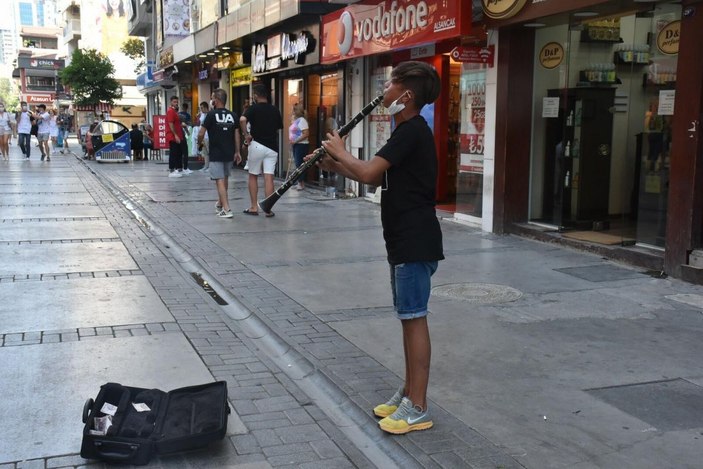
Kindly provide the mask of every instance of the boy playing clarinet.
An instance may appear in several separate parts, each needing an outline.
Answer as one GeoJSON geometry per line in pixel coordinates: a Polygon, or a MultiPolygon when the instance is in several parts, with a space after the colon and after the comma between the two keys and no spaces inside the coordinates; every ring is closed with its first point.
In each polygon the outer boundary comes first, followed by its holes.
{"type": "Polygon", "coordinates": [[[388,433],[401,434],[432,427],[433,423],[428,410],[426,395],[429,377],[431,348],[427,317],[432,275],[437,269],[438,261],[443,259],[442,234],[435,210],[435,194],[437,162],[433,133],[419,111],[425,105],[433,102],[439,97],[440,85],[438,74],[432,66],[423,62],[409,61],[395,66],[385,87],[383,103],[395,120],[396,127],[386,143],[369,162],[358,159],[346,150],[344,142],[335,131],[327,134],[327,140],[321,143],[328,155],[317,163],[322,169],[335,172],[365,184],[382,187],[381,218],[390,269],[390,276],[394,307],[401,322],[405,357],[405,382],[387,402],[374,407],[374,414],[382,419],[379,423],[380,428],[388,433]]]}

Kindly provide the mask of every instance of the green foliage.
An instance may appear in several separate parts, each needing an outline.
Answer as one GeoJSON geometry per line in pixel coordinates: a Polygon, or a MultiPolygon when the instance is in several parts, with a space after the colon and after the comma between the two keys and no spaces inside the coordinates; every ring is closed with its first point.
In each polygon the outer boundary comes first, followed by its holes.
{"type": "Polygon", "coordinates": [[[58,73],[63,84],[70,87],[76,105],[85,106],[95,105],[101,102],[112,104],[122,97],[122,89],[120,84],[113,76],[115,70],[110,60],[103,54],[93,49],[78,49],[73,52],[70,64],[58,73]]]}
{"type": "Polygon", "coordinates": [[[142,39],[130,37],[123,43],[120,50],[128,57],[136,62],[135,73],[140,73],[143,68],[145,64],[145,47],[144,43],[142,39]]]}
{"type": "Polygon", "coordinates": [[[16,110],[19,106],[19,91],[12,80],[8,78],[0,78],[0,102],[3,102],[8,110],[16,110]]]}

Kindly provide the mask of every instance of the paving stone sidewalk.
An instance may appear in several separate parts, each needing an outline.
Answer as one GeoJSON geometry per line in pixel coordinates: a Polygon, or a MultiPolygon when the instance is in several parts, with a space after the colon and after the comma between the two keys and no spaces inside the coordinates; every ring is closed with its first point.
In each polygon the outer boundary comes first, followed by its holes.
{"type": "MultiPolygon", "coordinates": [[[[221,283],[289,344],[302,354],[348,396],[374,422],[370,411],[376,403],[383,401],[396,390],[401,381],[398,377],[331,328],[326,322],[334,320],[334,316],[318,317],[268,281],[261,277],[179,216],[178,203],[154,203],[153,199],[120,173],[120,168],[88,165],[100,179],[117,188],[142,210],[150,219],[187,249],[190,254],[202,262],[221,283]]],[[[517,468],[522,466],[483,436],[433,403],[433,415],[437,428],[428,432],[417,432],[401,437],[388,436],[376,428],[377,438],[392,440],[397,446],[397,451],[407,453],[419,467],[517,468]]],[[[269,371],[263,371],[244,382],[238,375],[240,363],[232,362],[232,354],[219,355],[214,343],[195,326],[186,332],[216,378],[228,380],[235,410],[240,414],[247,425],[252,424],[245,415],[269,406],[289,402],[289,397],[273,396],[268,401],[262,391],[272,388],[283,394],[292,384],[279,374],[274,377],[286,384],[281,387],[275,384],[269,371]]],[[[279,426],[287,423],[274,418],[258,425],[267,432],[233,438],[236,447],[251,445],[255,448],[279,442],[279,426]],[[264,440],[269,435],[273,440],[264,440]]],[[[290,393],[304,404],[302,414],[336,441],[342,436],[335,424],[317,410],[311,413],[308,406],[314,406],[294,388],[290,393]]],[[[388,307],[353,311],[358,315],[394,314],[388,307]]],[[[369,462],[356,456],[349,446],[341,445],[355,466],[362,467],[369,462]]],[[[182,326],[201,317],[192,317],[196,312],[186,308],[178,319],[182,326]]],[[[158,165],[142,170],[151,175],[159,170],[158,165]]],[[[163,294],[164,301],[170,301],[167,289],[163,294]]],[[[331,315],[344,314],[342,310],[331,315]]]]}

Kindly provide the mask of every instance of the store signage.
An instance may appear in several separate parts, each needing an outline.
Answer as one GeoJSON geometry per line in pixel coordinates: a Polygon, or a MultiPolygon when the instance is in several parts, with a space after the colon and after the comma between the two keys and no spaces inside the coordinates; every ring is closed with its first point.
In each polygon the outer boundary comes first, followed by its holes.
{"type": "Polygon", "coordinates": [[[243,58],[243,54],[240,52],[235,52],[223,55],[218,57],[215,67],[219,70],[222,70],[237,67],[244,65],[243,58]]]}
{"type": "Polygon", "coordinates": [[[267,48],[267,52],[270,57],[273,57],[281,55],[281,44],[282,40],[281,35],[276,35],[268,38],[266,44],[267,48]]]}
{"type": "Polygon", "coordinates": [[[153,140],[154,149],[167,149],[168,147],[166,136],[166,115],[153,115],[153,120],[154,142],[153,140]]]}
{"type": "Polygon", "coordinates": [[[249,85],[252,80],[252,67],[242,67],[244,68],[235,69],[231,71],[230,76],[230,86],[234,87],[238,86],[242,86],[249,85]]]}
{"type": "Polygon", "coordinates": [[[305,64],[305,56],[314,49],[314,40],[308,32],[302,31],[296,35],[292,34],[283,34],[281,44],[281,60],[288,60],[293,59],[296,64],[305,64]]]}
{"type": "Polygon", "coordinates": [[[465,63],[473,63],[486,64],[490,67],[494,67],[495,49],[494,44],[487,47],[475,46],[460,46],[456,47],[451,51],[450,55],[454,61],[465,63]]]}
{"type": "Polygon", "coordinates": [[[38,58],[26,57],[18,57],[18,68],[27,68],[47,70],[56,70],[64,67],[64,60],[42,59],[38,58]]]}
{"type": "Polygon", "coordinates": [[[433,43],[446,39],[468,34],[470,26],[470,12],[462,16],[462,3],[469,9],[472,4],[458,0],[386,0],[374,4],[367,2],[350,5],[343,9],[324,16],[323,22],[321,63],[331,63],[348,58],[369,55],[422,44],[433,43]],[[461,17],[466,17],[467,21],[461,22],[461,17]]]}
{"type": "Polygon", "coordinates": [[[555,42],[549,42],[543,46],[539,54],[539,61],[542,66],[547,69],[555,69],[564,61],[565,53],[563,46],[559,43],[555,42]]]}
{"type": "Polygon", "coordinates": [[[435,55],[435,44],[430,44],[428,45],[418,46],[411,49],[411,59],[415,60],[414,59],[426,57],[430,57],[435,55]]]}
{"type": "Polygon", "coordinates": [[[675,55],[679,53],[680,34],[681,24],[680,19],[669,23],[661,29],[657,36],[657,48],[664,54],[671,55],[675,55]]]}
{"type": "Polygon", "coordinates": [[[29,103],[34,104],[47,103],[51,103],[55,100],[55,96],[52,94],[42,95],[30,94],[24,95],[23,100],[29,103]]]}
{"type": "Polygon", "coordinates": [[[158,63],[160,68],[164,69],[174,64],[174,59],[172,46],[168,48],[160,51],[158,63]]]}
{"type": "Polygon", "coordinates": [[[254,44],[252,51],[252,69],[254,73],[260,73],[266,71],[266,46],[263,44],[254,44]]]}
{"type": "Polygon", "coordinates": [[[208,73],[208,69],[206,68],[207,69],[203,69],[198,72],[198,78],[201,80],[207,80],[209,75],[208,73]]]}
{"type": "Polygon", "coordinates": [[[252,73],[258,74],[284,68],[289,68],[310,63],[317,63],[317,42],[315,38],[319,31],[318,25],[312,25],[309,30],[304,30],[293,33],[284,33],[273,36],[264,43],[254,44],[252,48],[252,73]]]}
{"type": "MultiPolygon", "coordinates": [[[[514,16],[521,11],[527,2],[527,0],[482,0],[484,14],[491,19],[506,19],[514,16]]],[[[531,3],[539,3],[534,1],[531,3]]]]}

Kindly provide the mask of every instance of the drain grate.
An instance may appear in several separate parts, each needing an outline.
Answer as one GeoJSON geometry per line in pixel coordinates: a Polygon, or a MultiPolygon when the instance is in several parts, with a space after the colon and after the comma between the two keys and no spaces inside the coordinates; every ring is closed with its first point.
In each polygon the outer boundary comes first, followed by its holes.
{"type": "Polygon", "coordinates": [[[505,303],[515,301],[522,297],[522,292],[509,286],[483,283],[461,283],[459,284],[449,284],[436,287],[432,289],[432,295],[439,297],[464,301],[476,304],[490,304],[505,303]]]}
{"type": "Polygon", "coordinates": [[[606,282],[638,278],[642,278],[643,274],[639,272],[609,264],[601,264],[597,265],[585,266],[554,269],[555,271],[560,272],[585,280],[592,282],[606,282]]]}
{"type": "Polygon", "coordinates": [[[220,305],[228,305],[227,301],[224,300],[210,285],[206,280],[204,280],[200,274],[195,272],[191,272],[192,277],[203,289],[206,293],[210,296],[220,305]]]}
{"type": "Polygon", "coordinates": [[[703,388],[681,378],[668,380],[586,390],[586,392],[630,415],[635,417],[662,431],[671,431],[703,428],[703,388]]]}

